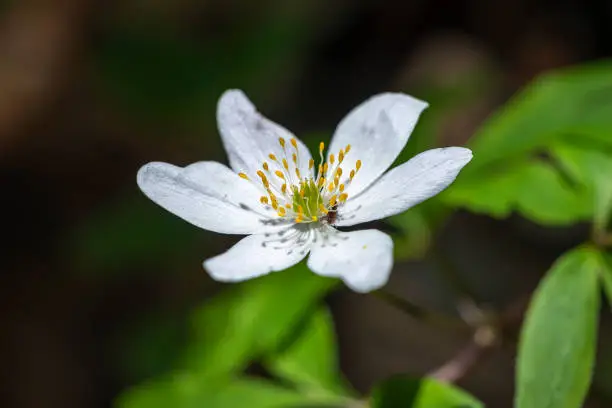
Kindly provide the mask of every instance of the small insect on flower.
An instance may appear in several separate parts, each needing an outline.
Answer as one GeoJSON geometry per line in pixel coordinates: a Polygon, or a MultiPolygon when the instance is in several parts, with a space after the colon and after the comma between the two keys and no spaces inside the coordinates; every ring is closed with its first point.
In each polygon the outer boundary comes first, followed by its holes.
{"type": "Polygon", "coordinates": [[[155,203],[196,226],[219,233],[248,235],[227,251],[204,262],[204,267],[213,278],[222,281],[241,281],[285,269],[299,262],[308,255],[308,268],[323,276],[340,278],[356,292],[366,292],[380,288],[387,282],[393,263],[393,242],[388,235],[376,230],[340,231],[335,228],[355,225],[397,214],[435,195],[449,186],[472,157],[471,150],[459,146],[428,150],[387,172],[407,142],[411,133],[427,104],[406,94],[388,93],[376,95],[354,108],[339,124],[327,149],[323,141],[319,145],[317,161],[303,143],[286,129],[261,115],[241,90],[228,90],[219,99],[217,111],[218,126],[231,168],[216,162],[201,161],[182,168],[163,162],[148,163],[139,170],[137,180],[139,187],[155,203]]]}

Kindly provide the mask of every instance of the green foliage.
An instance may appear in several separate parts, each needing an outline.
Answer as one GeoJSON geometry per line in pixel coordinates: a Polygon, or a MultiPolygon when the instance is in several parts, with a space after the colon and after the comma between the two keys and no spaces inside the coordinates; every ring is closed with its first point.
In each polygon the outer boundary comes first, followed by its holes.
{"type": "Polygon", "coordinates": [[[193,345],[187,352],[184,364],[191,369],[195,370],[202,376],[217,376],[243,369],[253,359],[278,348],[301,320],[307,317],[324,294],[338,282],[334,280],[320,277],[310,272],[303,263],[288,270],[249,281],[215,298],[195,312],[193,319],[194,334],[193,345]]]}
{"type": "Polygon", "coordinates": [[[375,388],[371,396],[371,408],[480,408],[485,406],[482,403],[464,391],[454,386],[439,382],[433,379],[425,378],[417,379],[404,376],[397,376],[386,381],[375,388]]]}
{"type": "MultiPolygon", "coordinates": [[[[612,62],[604,61],[546,75],[536,80],[491,117],[476,134],[471,142],[474,159],[463,171],[457,181],[444,196],[444,200],[449,204],[498,217],[507,217],[513,210],[536,222],[548,225],[564,225],[593,218],[598,225],[606,221],[605,211],[609,212],[610,187],[600,181],[594,195],[586,194],[584,186],[566,178],[563,164],[559,167],[549,156],[554,156],[560,143],[579,140],[591,150],[612,146],[612,62]]],[[[609,158],[604,160],[608,169],[610,164],[609,158]]]]}
{"type": "Polygon", "coordinates": [[[516,408],[576,408],[581,407],[589,387],[594,363],[600,294],[598,281],[601,264],[600,254],[592,248],[579,248],[565,255],[555,263],[536,291],[525,320],[520,340],[517,367],[517,385],[516,408]]]}
{"type": "Polygon", "coordinates": [[[612,309],[612,254],[603,254],[603,261],[601,265],[600,272],[601,284],[603,289],[605,293],[611,309],[612,309]]]}
{"type": "Polygon", "coordinates": [[[192,320],[193,332],[186,350],[174,373],[164,379],[151,382],[127,391],[117,402],[117,407],[128,408],[170,406],[179,408],[197,406],[238,406],[244,404],[258,408],[276,407],[288,402],[334,401],[346,398],[341,396],[340,380],[333,377],[339,374],[333,370],[336,358],[328,315],[322,311],[313,315],[311,322],[309,317],[323,295],[336,284],[335,280],[322,278],[308,271],[302,264],[281,273],[276,273],[235,286],[212,299],[195,311],[192,320]],[[284,375],[301,386],[310,379],[309,387],[283,388],[271,382],[241,379],[236,380],[249,364],[267,355],[280,376],[284,375]],[[322,353],[318,361],[304,361],[304,354],[309,350],[315,350],[322,353]],[[301,336],[293,337],[301,321],[309,321],[309,327],[317,330],[300,331],[301,336]],[[317,378],[320,367],[328,367],[326,382],[317,378]],[[302,364],[306,364],[305,371],[301,377],[294,372],[302,364]]]}
{"type": "Polygon", "coordinates": [[[343,384],[339,382],[340,374],[337,359],[337,354],[333,323],[330,313],[325,309],[321,309],[309,317],[308,321],[300,332],[299,337],[283,350],[268,358],[265,365],[272,374],[289,381],[305,392],[312,394],[346,394],[343,384]]]}

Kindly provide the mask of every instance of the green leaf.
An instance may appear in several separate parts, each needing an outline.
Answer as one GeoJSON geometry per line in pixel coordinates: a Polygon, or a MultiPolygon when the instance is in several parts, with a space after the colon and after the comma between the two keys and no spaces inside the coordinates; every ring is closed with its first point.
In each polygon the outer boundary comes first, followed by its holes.
{"type": "Polygon", "coordinates": [[[596,231],[604,232],[609,222],[612,211],[612,155],[593,148],[587,148],[566,143],[559,143],[552,146],[551,151],[554,156],[573,179],[584,187],[584,194],[591,204],[593,211],[593,221],[596,231]]]}
{"type": "Polygon", "coordinates": [[[611,309],[612,309],[612,255],[608,254],[602,254],[604,261],[600,270],[600,274],[601,282],[603,289],[605,293],[611,309]]]}
{"type": "Polygon", "coordinates": [[[488,173],[480,178],[452,186],[441,198],[448,204],[464,207],[478,213],[484,213],[497,217],[507,217],[512,211],[516,211],[528,218],[545,225],[564,225],[587,219],[591,213],[591,201],[586,199],[582,191],[571,188],[558,171],[549,162],[534,160],[521,161],[488,173]]]}
{"type": "Polygon", "coordinates": [[[293,383],[300,389],[307,393],[325,394],[329,393],[343,395],[347,394],[340,379],[340,375],[333,323],[330,313],[326,308],[322,308],[312,315],[299,333],[297,338],[279,353],[275,354],[267,359],[265,364],[270,372],[293,383]]]}
{"type": "Polygon", "coordinates": [[[251,359],[270,352],[280,346],[317,303],[331,288],[337,284],[337,280],[324,278],[310,272],[303,263],[287,270],[249,281],[216,298],[195,312],[193,319],[194,335],[192,346],[185,354],[184,366],[198,373],[203,378],[229,374],[245,367],[251,359]]]}
{"type": "Polygon", "coordinates": [[[404,376],[398,376],[385,381],[374,389],[371,396],[371,408],[474,408],[485,407],[482,403],[464,391],[452,385],[436,381],[437,380],[427,378],[417,379],[404,376]]]}
{"type": "Polygon", "coordinates": [[[151,383],[133,389],[123,394],[115,403],[116,408],[217,408],[240,407],[265,408],[282,408],[307,403],[309,398],[301,395],[295,391],[262,380],[245,378],[224,382],[202,383],[194,377],[186,375],[180,375],[161,382],[151,383]]]}
{"type": "Polygon", "coordinates": [[[587,133],[609,143],[609,132],[612,127],[612,61],[599,61],[594,63],[562,70],[545,75],[537,79],[520,92],[502,108],[488,119],[471,141],[471,147],[474,153],[474,159],[463,171],[462,179],[481,174],[493,164],[510,159],[515,159],[535,150],[543,148],[562,135],[573,134],[577,137],[587,133]]]}
{"type": "Polygon", "coordinates": [[[554,264],[535,292],[524,323],[520,340],[516,376],[517,387],[516,408],[577,408],[581,406],[589,388],[594,364],[600,295],[598,277],[601,261],[599,253],[592,248],[581,248],[572,251],[561,258],[554,264]]]}

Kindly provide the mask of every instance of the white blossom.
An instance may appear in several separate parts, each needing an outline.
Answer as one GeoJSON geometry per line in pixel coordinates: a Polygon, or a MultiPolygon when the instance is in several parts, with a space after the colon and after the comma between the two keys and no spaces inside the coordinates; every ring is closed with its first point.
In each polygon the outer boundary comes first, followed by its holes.
{"type": "Polygon", "coordinates": [[[160,162],[148,163],[139,170],[137,180],[139,187],[155,203],[198,227],[219,233],[248,235],[224,253],[204,261],[204,267],[214,279],[221,281],[241,281],[285,269],[299,262],[309,254],[307,266],[318,275],[341,278],[353,291],[366,292],[382,287],[387,281],[393,264],[393,241],[386,233],[372,229],[341,233],[336,227],[344,227],[375,220],[397,214],[437,194],[448,186],[472,157],[471,150],[459,146],[429,150],[386,172],[404,147],[427,103],[404,94],[386,93],[374,96],[355,108],[339,123],[328,149],[320,142],[317,161],[313,159],[307,147],[289,131],[261,115],[241,90],[228,90],[219,99],[217,114],[218,125],[231,169],[217,162],[201,161],[183,168],[160,162]]]}

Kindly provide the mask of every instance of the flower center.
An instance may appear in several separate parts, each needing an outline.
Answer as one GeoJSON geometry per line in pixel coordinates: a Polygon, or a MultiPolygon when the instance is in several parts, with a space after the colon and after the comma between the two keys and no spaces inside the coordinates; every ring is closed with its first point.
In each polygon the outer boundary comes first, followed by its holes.
{"type": "MultiPolygon", "coordinates": [[[[273,152],[268,155],[269,161],[263,161],[261,169],[256,172],[260,182],[255,184],[266,193],[260,197],[260,201],[266,209],[273,209],[280,218],[291,220],[298,223],[325,222],[331,224],[335,222],[338,209],[349,197],[345,190],[359,171],[362,165],[361,160],[356,160],[353,166],[349,166],[350,171],[344,171],[347,162],[346,158],[351,149],[350,144],[338,151],[337,156],[331,153],[326,163],[323,154],[325,146],[322,141],[319,146],[319,152],[320,162],[318,166],[316,177],[303,177],[300,171],[299,155],[299,147],[295,138],[289,140],[290,148],[284,138],[279,138],[279,143],[282,149],[283,156],[279,158],[273,152]]],[[[308,164],[308,173],[312,174],[315,163],[311,158],[308,164]]],[[[240,178],[251,180],[245,173],[239,173],[240,178]]]]}

